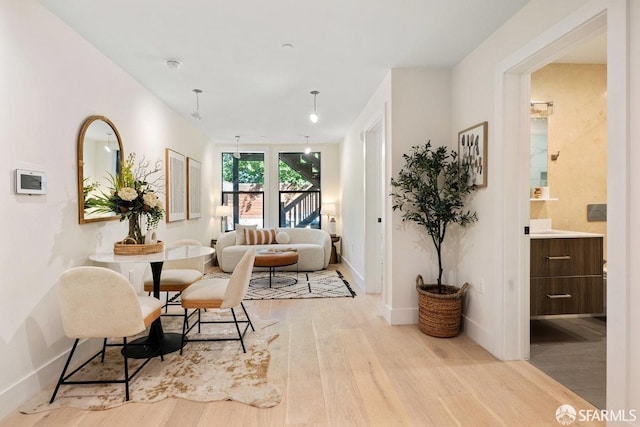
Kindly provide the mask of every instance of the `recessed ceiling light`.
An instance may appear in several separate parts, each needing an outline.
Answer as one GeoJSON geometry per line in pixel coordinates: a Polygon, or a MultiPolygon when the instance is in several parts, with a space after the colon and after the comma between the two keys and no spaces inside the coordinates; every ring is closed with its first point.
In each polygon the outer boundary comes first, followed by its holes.
{"type": "Polygon", "coordinates": [[[282,48],[289,49],[293,48],[293,45],[290,43],[283,43],[281,46],[282,48]]]}
{"type": "Polygon", "coordinates": [[[173,70],[177,70],[181,67],[182,63],[180,61],[176,60],[167,60],[166,62],[166,66],[171,69],[173,70]]]}

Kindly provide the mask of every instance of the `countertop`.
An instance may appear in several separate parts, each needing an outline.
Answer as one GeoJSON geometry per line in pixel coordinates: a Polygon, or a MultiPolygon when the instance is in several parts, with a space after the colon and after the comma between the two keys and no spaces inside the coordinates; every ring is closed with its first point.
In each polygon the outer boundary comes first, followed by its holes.
{"type": "Polygon", "coordinates": [[[572,231],[551,229],[549,230],[536,230],[530,232],[530,239],[539,239],[562,238],[576,238],[599,237],[604,237],[604,234],[595,233],[572,231]]]}

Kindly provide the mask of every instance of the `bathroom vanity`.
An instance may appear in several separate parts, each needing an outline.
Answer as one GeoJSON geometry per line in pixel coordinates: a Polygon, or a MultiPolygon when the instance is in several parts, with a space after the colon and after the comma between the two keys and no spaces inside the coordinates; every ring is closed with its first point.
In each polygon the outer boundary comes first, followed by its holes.
{"type": "Polygon", "coordinates": [[[556,230],[545,230],[531,233],[530,270],[530,305],[531,317],[566,315],[596,315],[604,313],[603,245],[603,235],[599,234],[556,230]]]}

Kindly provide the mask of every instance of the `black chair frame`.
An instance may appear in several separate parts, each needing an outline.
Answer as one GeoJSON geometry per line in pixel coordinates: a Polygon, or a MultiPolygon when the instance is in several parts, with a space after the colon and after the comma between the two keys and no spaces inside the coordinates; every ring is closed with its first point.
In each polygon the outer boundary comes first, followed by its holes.
{"type": "Polygon", "coordinates": [[[247,320],[238,320],[234,308],[229,308],[233,317],[233,321],[203,321],[201,318],[201,310],[207,310],[205,309],[194,309],[189,315],[187,309],[184,310],[184,316],[181,355],[185,344],[190,341],[196,342],[215,341],[233,341],[240,340],[244,354],[246,350],[244,342],[244,337],[249,327],[254,331],[255,330],[247,311],[243,303],[240,304],[247,320]],[[186,335],[197,325],[198,327],[198,333],[201,333],[201,324],[235,324],[238,335],[238,338],[190,338],[186,335]],[[190,319],[197,314],[197,320],[189,326],[190,319]],[[243,331],[241,331],[240,324],[246,324],[243,331]]]}
{"type": "MultiPolygon", "coordinates": [[[[154,356],[148,358],[131,374],[129,374],[127,351],[127,346],[144,346],[144,343],[138,344],[128,343],[125,336],[122,343],[108,343],[106,338],[104,338],[102,349],[87,360],[81,365],[70,373],[66,373],[75,351],[79,342],[79,338],[75,339],[73,346],[55,388],[51,398],[49,404],[53,403],[61,385],[80,384],[100,384],[121,383],[125,384],[125,401],[130,400],[129,385],[130,382],[135,376],[154,356]],[[122,353],[124,360],[124,379],[104,380],[94,380],[74,381],[69,379],[96,358],[101,355],[101,362],[103,364],[107,347],[123,347],[122,353]]],[[[161,360],[165,360],[162,354],[160,354],[161,360]]]]}

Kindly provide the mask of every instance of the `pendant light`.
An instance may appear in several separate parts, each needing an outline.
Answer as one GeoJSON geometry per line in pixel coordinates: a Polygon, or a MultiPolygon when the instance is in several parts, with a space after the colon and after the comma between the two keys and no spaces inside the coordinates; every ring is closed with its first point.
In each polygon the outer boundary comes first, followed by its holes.
{"type": "Polygon", "coordinates": [[[309,116],[310,121],[313,123],[317,123],[319,119],[316,108],[316,98],[319,93],[319,91],[315,90],[310,92],[313,96],[313,111],[309,116]]]}
{"type": "Polygon", "coordinates": [[[201,120],[202,118],[201,114],[199,112],[199,94],[202,93],[202,90],[198,89],[193,89],[194,94],[195,92],[196,98],[196,111],[191,114],[192,116],[193,117],[198,120],[201,120]]]}
{"type": "Polygon", "coordinates": [[[239,152],[239,142],[240,136],[235,136],[236,140],[236,152],[232,154],[234,158],[239,159],[241,158],[241,154],[239,152]]]}
{"type": "Polygon", "coordinates": [[[305,136],[306,140],[306,147],[304,151],[305,154],[309,154],[311,151],[311,149],[308,142],[309,136],[305,136]]]}

